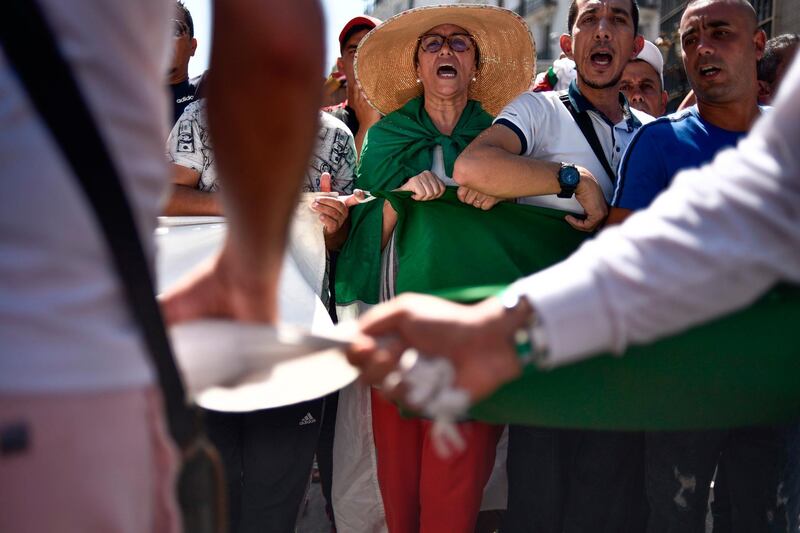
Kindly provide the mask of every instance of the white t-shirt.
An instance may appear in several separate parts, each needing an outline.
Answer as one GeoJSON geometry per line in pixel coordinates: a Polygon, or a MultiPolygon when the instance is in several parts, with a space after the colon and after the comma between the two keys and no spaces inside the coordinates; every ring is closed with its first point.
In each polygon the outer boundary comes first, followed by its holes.
{"type": "MultiPolygon", "coordinates": [[[[320,112],[316,144],[302,184],[302,192],[315,192],[320,190],[320,177],[323,172],[330,172],[332,190],[345,194],[352,193],[356,162],[356,151],[353,135],[342,121],[324,112],[320,112]]],[[[167,156],[171,162],[197,171],[200,175],[197,185],[198,189],[205,192],[216,192],[219,186],[214,154],[207,123],[206,100],[201,98],[187,107],[174,126],[167,141],[167,156]]]]}
{"type": "MultiPolygon", "coordinates": [[[[608,176],[569,111],[560,100],[561,92],[526,92],[517,97],[501,111],[494,121],[510,128],[520,139],[522,147],[521,155],[540,160],[575,164],[586,168],[597,178],[607,202],[613,197],[615,177],[608,176]]],[[[592,109],[588,110],[596,133],[611,167],[616,169],[630,140],[641,125],[654,120],[650,116],[629,107],[631,115],[613,126],[601,115],[592,109]]],[[[521,198],[520,203],[543,206],[576,213],[583,213],[583,209],[575,198],[558,198],[556,194],[521,198]]]]}
{"type": "MultiPolygon", "coordinates": [[[[0,182],[3,188],[0,216],[0,338],[3,344],[0,359],[0,393],[25,392],[88,391],[138,386],[152,382],[153,376],[137,327],[128,311],[105,244],[93,219],[94,215],[72,175],[0,50],[0,182]]],[[[175,4],[166,0],[138,0],[130,3],[113,0],[39,0],[77,79],[127,190],[147,252],[153,254],[152,236],[167,181],[167,170],[162,151],[168,112],[164,78],[171,45],[169,22],[175,4]]]]}

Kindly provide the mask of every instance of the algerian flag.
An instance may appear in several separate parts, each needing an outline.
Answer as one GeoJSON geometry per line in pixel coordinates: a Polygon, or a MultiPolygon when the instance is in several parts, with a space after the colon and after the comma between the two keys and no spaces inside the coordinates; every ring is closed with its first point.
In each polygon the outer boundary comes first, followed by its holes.
{"type": "MultiPolygon", "coordinates": [[[[778,287],[749,308],[651,345],[629,349],[623,358],[605,356],[550,371],[527,368],[522,378],[507,385],[472,410],[473,417],[490,422],[604,429],[667,430],[773,424],[798,418],[800,409],[800,288],[778,287]]],[[[485,212],[460,203],[451,189],[439,200],[424,203],[411,200],[408,193],[377,193],[391,202],[399,214],[395,238],[397,262],[396,293],[411,291],[441,294],[446,288],[454,299],[474,301],[497,292],[498,287],[484,289],[479,286],[506,284],[565,259],[588,236],[570,228],[559,211],[504,202],[485,212]]]]}

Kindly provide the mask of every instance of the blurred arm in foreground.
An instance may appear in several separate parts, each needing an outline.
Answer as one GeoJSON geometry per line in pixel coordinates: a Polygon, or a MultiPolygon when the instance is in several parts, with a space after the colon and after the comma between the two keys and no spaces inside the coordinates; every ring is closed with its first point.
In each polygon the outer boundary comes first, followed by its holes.
{"type": "Polygon", "coordinates": [[[323,27],[317,0],[300,0],[289,3],[272,1],[256,3],[240,0],[227,0],[215,4],[214,36],[208,80],[208,112],[219,172],[222,178],[223,204],[229,223],[228,238],[220,254],[200,267],[188,278],[165,294],[162,302],[166,322],[171,323],[202,317],[228,317],[253,321],[273,321],[276,315],[276,293],[289,221],[313,144],[320,98],[318,79],[323,57],[323,27]],[[306,37],[297,40],[296,30],[303,27],[306,37]]]}

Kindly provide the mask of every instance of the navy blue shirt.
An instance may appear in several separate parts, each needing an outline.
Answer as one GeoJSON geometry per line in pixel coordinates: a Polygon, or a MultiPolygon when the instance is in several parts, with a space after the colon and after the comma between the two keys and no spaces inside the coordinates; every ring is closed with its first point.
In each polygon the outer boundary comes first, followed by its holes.
{"type": "Polygon", "coordinates": [[[697,106],[692,107],[658,119],[641,127],[625,151],[619,168],[616,188],[611,206],[634,210],[646,208],[664,190],[669,186],[674,176],[681,170],[700,166],[711,161],[719,150],[734,146],[747,132],[735,132],[716,127],[700,117],[697,106]]]}
{"type": "Polygon", "coordinates": [[[205,71],[203,74],[170,86],[172,94],[173,114],[173,119],[170,127],[176,123],[187,106],[203,96],[203,84],[205,80],[205,71]]]}

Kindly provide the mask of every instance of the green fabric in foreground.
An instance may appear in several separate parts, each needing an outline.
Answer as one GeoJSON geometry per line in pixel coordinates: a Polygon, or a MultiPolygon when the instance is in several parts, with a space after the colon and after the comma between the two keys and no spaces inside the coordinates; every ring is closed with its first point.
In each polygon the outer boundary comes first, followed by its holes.
{"type": "Polygon", "coordinates": [[[527,368],[522,378],[508,384],[488,399],[473,407],[471,414],[478,420],[548,426],[605,429],[670,430],[745,426],[785,422],[800,419],[800,288],[783,286],[775,289],[747,309],[650,345],[630,348],[622,358],[604,356],[550,371],[527,368]]]}
{"type": "MultiPolygon", "coordinates": [[[[621,358],[604,356],[547,372],[528,367],[523,376],[472,408],[471,417],[490,422],[601,429],[664,430],[743,426],[784,422],[800,418],[800,288],[779,286],[749,308],[650,345],[632,348],[621,358]]],[[[568,256],[586,237],[563,222],[563,213],[535,207],[503,203],[486,213],[459,203],[451,190],[435,202],[415,202],[402,193],[382,194],[398,209],[397,246],[398,257],[397,292],[413,291],[438,294],[459,301],[476,301],[500,291],[503,285],[555,263],[568,256]]]]}

